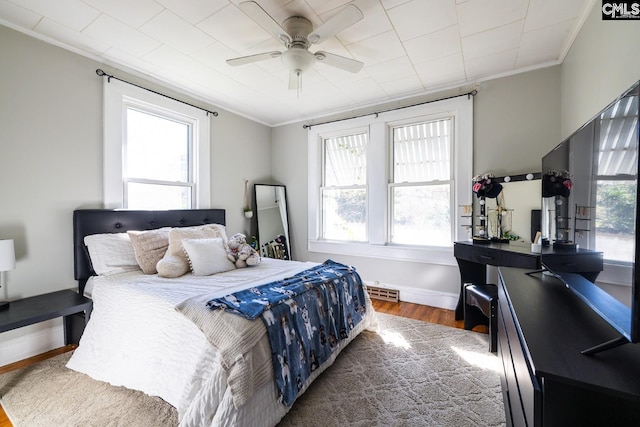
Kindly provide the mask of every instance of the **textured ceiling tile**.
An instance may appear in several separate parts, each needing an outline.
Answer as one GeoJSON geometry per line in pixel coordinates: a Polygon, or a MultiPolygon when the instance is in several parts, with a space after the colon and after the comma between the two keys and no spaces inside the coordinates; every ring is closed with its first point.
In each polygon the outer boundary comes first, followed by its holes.
{"type": "Polygon", "coordinates": [[[321,15],[330,12],[335,12],[339,10],[352,1],[349,0],[306,0],[306,1],[316,14],[321,15]]]}
{"type": "Polygon", "coordinates": [[[404,49],[394,31],[388,31],[388,32],[348,45],[347,48],[351,53],[355,59],[363,62],[367,65],[372,65],[378,63],[387,61],[405,55],[404,49]]]}
{"type": "Polygon", "coordinates": [[[160,46],[159,42],[143,34],[108,16],[103,14],[101,15],[86,28],[83,33],[90,37],[100,39],[109,44],[130,54],[141,56],[160,46]]]}
{"type": "Polygon", "coordinates": [[[368,103],[377,100],[387,98],[387,95],[373,79],[370,78],[348,83],[348,85],[342,86],[337,86],[347,95],[359,103],[368,103]]]}
{"type": "Polygon", "coordinates": [[[527,9],[529,5],[529,0],[485,0],[481,1],[470,1],[458,4],[457,7],[461,36],[464,37],[500,27],[524,19],[527,13],[527,9]]]}
{"type": "Polygon", "coordinates": [[[239,52],[250,48],[272,37],[234,5],[229,5],[198,24],[197,27],[215,39],[229,47],[239,52]]]}
{"type": "Polygon", "coordinates": [[[477,79],[515,69],[516,63],[517,49],[506,51],[484,56],[469,60],[465,60],[465,69],[468,78],[473,79],[477,79]]]}
{"type": "Polygon", "coordinates": [[[84,0],[83,1],[89,4],[97,9],[126,24],[133,28],[137,28],[145,23],[161,12],[164,9],[153,0],[84,0]]]}
{"type": "Polygon", "coordinates": [[[0,0],[0,20],[4,20],[8,22],[27,29],[33,29],[42,17],[42,15],[30,10],[24,8],[6,0],[0,0]]]}
{"type": "Polygon", "coordinates": [[[237,52],[219,42],[215,42],[194,53],[192,56],[199,61],[208,66],[223,72],[230,72],[233,68],[227,64],[225,60],[238,56],[237,52]]]}
{"type": "Polygon", "coordinates": [[[108,50],[112,46],[88,35],[74,31],[63,25],[51,20],[45,18],[41,20],[35,29],[37,32],[53,39],[58,40],[71,47],[91,52],[95,54],[100,54],[108,50]]]}
{"type": "Polygon", "coordinates": [[[392,23],[400,39],[404,41],[437,31],[455,25],[457,22],[456,10],[454,0],[414,0],[398,6],[389,10],[388,13],[392,23]]]}
{"type": "Polygon", "coordinates": [[[229,4],[227,0],[156,0],[157,2],[192,24],[196,24],[207,18],[229,4]]]}
{"type": "Polygon", "coordinates": [[[574,21],[580,17],[585,5],[590,0],[564,0],[560,1],[554,0],[537,0],[530,4],[524,28],[525,32],[543,28],[548,26],[566,21],[574,21]]]}
{"type": "Polygon", "coordinates": [[[370,76],[378,83],[387,82],[416,75],[413,65],[407,56],[404,56],[382,63],[366,66],[365,69],[370,76]]]}
{"type": "Polygon", "coordinates": [[[520,42],[522,34],[523,21],[517,21],[517,22],[494,29],[462,38],[462,46],[465,59],[472,59],[487,55],[491,55],[497,53],[517,48],[520,42]]]}
{"type": "Polygon", "coordinates": [[[406,77],[399,79],[380,83],[380,87],[391,97],[397,97],[398,95],[405,96],[413,93],[418,94],[424,91],[425,88],[420,79],[415,74],[414,76],[406,77]]]}
{"type": "Polygon", "coordinates": [[[559,53],[562,52],[566,41],[574,25],[574,21],[566,21],[536,30],[523,33],[522,39],[518,56],[517,67],[526,67],[541,63],[560,60],[559,53]]]}
{"type": "Polygon", "coordinates": [[[170,11],[164,9],[164,11],[142,26],[140,30],[151,37],[177,49],[184,53],[191,54],[213,43],[215,41],[204,32],[192,26],[184,20],[170,11]]]}
{"type": "Polygon", "coordinates": [[[457,24],[439,31],[403,42],[407,53],[414,63],[418,63],[452,55],[458,53],[462,50],[460,37],[457,24]]]}
{"type": "Polygon", "coordinates": [[[393,29],[390,21],[386,13],[381,10],[380,12],[373,14],[369,14],[365,15],[365,18],[348,28],[339,33],[337,37],[342,43],[347,44],[353,43],[388,31],[393,29]]]}
{"type": "Polygon", "coordinates": [[[415,65],[416,70],[423,84],[427,87],[440,87],[451,83],[456,84],[464,81],[466,77],[462,55],[456,54],[451,56],[421,63],[415,65]]]}
{"type": "Polygon", "coordinates": [[[54,1],[48,0],[20,0],[16,2],[21,6],[38,14],[45,16],[74,30],[80,31],[84,28],[100,14],[100,11],[79,0],[58,0],[54,1]]]}

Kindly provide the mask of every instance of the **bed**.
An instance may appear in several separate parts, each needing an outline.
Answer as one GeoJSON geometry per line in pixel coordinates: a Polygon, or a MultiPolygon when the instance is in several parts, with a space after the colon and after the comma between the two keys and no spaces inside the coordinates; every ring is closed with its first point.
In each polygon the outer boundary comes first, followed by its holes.
{"type": "MultiPolygon", "coordinates": [[[[188,229],[209,224],[225,225],[225,210],[216,209],[160,211],[96,210],[75,210],[73,218],[74,246],[74,271],[80,292],[94,299],[94,308],[79,345],[68,363],[69,368],[116,386],[122,386],[162,398],[177,409],[181,426],[274,426],[286,415],[290,407],[282,403],[270,369],[263,375],[266,353],[270,358],[269,342],[261,319],[251,322],[221,310],[212,310],[206,307],[207,301],[297,275],[318,267],[317,263],[263,259],[257,266],[200,276],[189,273],[177,278],[165,278],[121,265],[109,274],[96,273],[98,262],[91,257],[85,243],[85,236],[122,236],[128,231],[188,229]],[[239,322],[248,322],[233,340],[253,343],[230,358],[226,348],[213,345],[211,327],[202,326],[203,321],[213,325],[219,335],[221,326],[234,329],[239,322]],[[244,388],[247,378],[251,384],[244,388]]],[[[363,330],[374,326],[375,315],[368,296],[364,291],[362,318],[337,345],[336,350],[299,387],[303,393],[318,375],[330,366],[343,348],[363,330]]],[[[232,337],[240,331],[226,329],[232,337]]]]}

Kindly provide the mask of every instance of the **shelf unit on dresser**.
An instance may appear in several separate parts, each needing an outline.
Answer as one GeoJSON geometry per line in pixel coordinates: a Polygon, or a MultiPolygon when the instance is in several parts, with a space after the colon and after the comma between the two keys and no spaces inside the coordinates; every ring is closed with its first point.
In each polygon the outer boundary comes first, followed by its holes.
{"type": "Polygon", "coordinates": [[[500,267],[498,329],[498,355],[503,363],[502,384],[507,426],[547,427],[552,426],[640,426],[640,345],[628,344],[590,356],[582,355],[581,351],[619,336],[617,332],[568,289],[558,278],[544,274],[527,275],[524,269],[500,267]]]}

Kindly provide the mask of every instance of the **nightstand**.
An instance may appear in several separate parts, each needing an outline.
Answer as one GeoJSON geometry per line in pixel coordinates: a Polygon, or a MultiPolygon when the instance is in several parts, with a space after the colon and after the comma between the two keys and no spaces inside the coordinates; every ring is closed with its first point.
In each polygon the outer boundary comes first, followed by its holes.
{"type": "Polygon", "coordinates": [[[63,316],[64,328],[64,340],[66,345],[78,342],[90,317],[92,309],[92,300],[85,297],[71,290],[64,290],[12,301],[8,308],[0,312],[0,333],[63,316]]]}

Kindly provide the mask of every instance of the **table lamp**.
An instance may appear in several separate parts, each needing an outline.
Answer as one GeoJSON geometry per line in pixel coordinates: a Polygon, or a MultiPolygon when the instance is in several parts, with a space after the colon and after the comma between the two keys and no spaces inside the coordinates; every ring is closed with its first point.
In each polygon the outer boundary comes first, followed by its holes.
{"type": "MultiPolygon", "coordinates": [[[[15,261],[14,242],[11,238],[7,240],[0,240],[0,288],[3,283],[2,279],[3,275],[3,272],[13,270],[15,267],[15,261]]],[[[9,301],[0,301],[0,310],[8,309],[9,305],[9,301]]]]}

